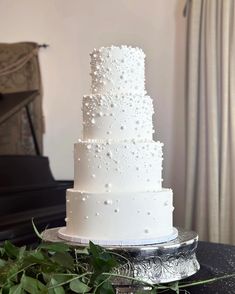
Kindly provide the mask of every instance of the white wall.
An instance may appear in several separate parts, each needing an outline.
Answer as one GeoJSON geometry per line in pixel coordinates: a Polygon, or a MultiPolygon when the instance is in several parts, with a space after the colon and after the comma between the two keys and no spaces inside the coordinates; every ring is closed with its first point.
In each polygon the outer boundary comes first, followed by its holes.
{"type": "Polygon", "coordinates": [[[182,224],[184,196],[184,146],[185,142],[184,117],[184,82],[185,48],[185,29],[186,21],[182,15],[185,0],[68,0],[0,0],[0,42],[33,41],[40,43],[48,43],[50,48],[40,50],[40,58],[44,92],[43,108],[45,116],[46,128],[44,139],[44,154],[50,158],[51,167],[54,175],[57,179],[73,179],[73,144],[81,134],[81,108],[82,95],[89,93],[89,52],[95,47],[117,44],[125,44],[142,47],[147,56],[146,76],[148,92],[153,99],[156,112],[154,123],[157,130],[155,137],[165,143],[164,152],[164,185],[174,188],[176,212],[176,224],[182,224]]]}

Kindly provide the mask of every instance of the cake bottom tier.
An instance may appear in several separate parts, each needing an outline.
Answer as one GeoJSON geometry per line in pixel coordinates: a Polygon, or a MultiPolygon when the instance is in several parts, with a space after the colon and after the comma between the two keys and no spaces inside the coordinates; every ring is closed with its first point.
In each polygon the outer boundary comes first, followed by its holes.
{"type": "Polygon", "coordinates": [[[168,189],[163,189],[157,192],[121,193],[89,193],[83,192],[73,189],[68,189],[66,197],[66,210],[67,214],[66,223],[66,228],[61,229],[59,235],[62,238],[71,241],[83,243],[88,243],[90,240],[97,244],[109,245],[107,244],[117,245],[128,244],[132,245],[158,243],[168,241],[177,237],[177,230],[173,228],[172,220],[173,210],[172,202],[173,200],[172,190],[168,189]]]}

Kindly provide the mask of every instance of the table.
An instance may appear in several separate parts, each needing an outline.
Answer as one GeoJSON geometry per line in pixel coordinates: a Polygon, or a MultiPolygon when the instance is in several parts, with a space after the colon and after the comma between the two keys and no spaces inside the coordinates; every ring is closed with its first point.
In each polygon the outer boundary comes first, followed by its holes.
{"type": "MultiPolygon", "coordinates": [[[[197,251],[197,257],[200,264],[201,268],[198,273],[197,273],[188,279],[190,281],[212,278],[216,276],[221,276],[228,273],[235,273],[235,246],[222,244],[212,243],[199,241],[197,251]]],[[[191,287],[186,289],[192,294],[199,294],[203,293],[210,294],[235,294],[235,278],[228,278],[230,279],[221,280],[210,284],[191,287]]],[[[173,292],[168,291],[169,294],[173,292]]]]}

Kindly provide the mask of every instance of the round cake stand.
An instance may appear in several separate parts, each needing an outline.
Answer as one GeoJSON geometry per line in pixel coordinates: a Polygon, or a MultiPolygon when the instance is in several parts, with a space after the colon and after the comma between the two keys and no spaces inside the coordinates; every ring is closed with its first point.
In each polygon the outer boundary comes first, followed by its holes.
{"type": "MultiPolygon", "coordinates": [[[[119,268],[115,271],[120,275],[130,276],[148,283],[154,284],[163,283],[167,283],[184,279],[194,274],[199,270],[200,266],[197,260],[195,252],[198,244],[198,235],[194,232],[178,228],[178,237],[173,240],[168,242],[148,245],[142,245],[114,246],[108,245],[103,247],[125,257],[130,262],[126,262],[119,268]]],[[[43,240],[46,242],[63,242],[75,248],[86,247],[88,244],[81,244],[62,240],[58,236],[58,230],[61,228],[51,228],[53,229],[48,229],[43,232],[43,240]]],[[[133,287],[137,286],[133,281],[121,278],[115,278],[114,285],[116,286],[117,292],[128,293],[133,292],[133,287]]]]}

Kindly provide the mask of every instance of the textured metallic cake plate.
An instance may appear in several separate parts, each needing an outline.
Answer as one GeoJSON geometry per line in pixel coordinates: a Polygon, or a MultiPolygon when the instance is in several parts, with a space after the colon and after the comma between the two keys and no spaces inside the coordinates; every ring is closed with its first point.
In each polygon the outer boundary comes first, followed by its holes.
{"type": "MultiPolygon", "coordinates": [[[[198,239],[198,235],[194,232],[178,228],[178,237],[173,240],[168,242],[148,245],[104,246],[107,249],[117,253],[124,257],[125,262],[116,271],[118,274],[132,277],[152,284],[172,282],[186,278],[194,274],[199,270],[200,266],[197,260],[195,252],[197,247],[198,239]]],[[[43,231],[43,240],[47,242],[63,242],[75,248],[85,247],[88,244],[82,244],[68,241],[64,241],[58,237],[58,232],[60,228],[54,228],[43,231]]],[[[113,282],[118,286],[123,286],[127,287],[131,286],[135,286],[133,282],[127,279],[118,278],[113,282]]]]}

